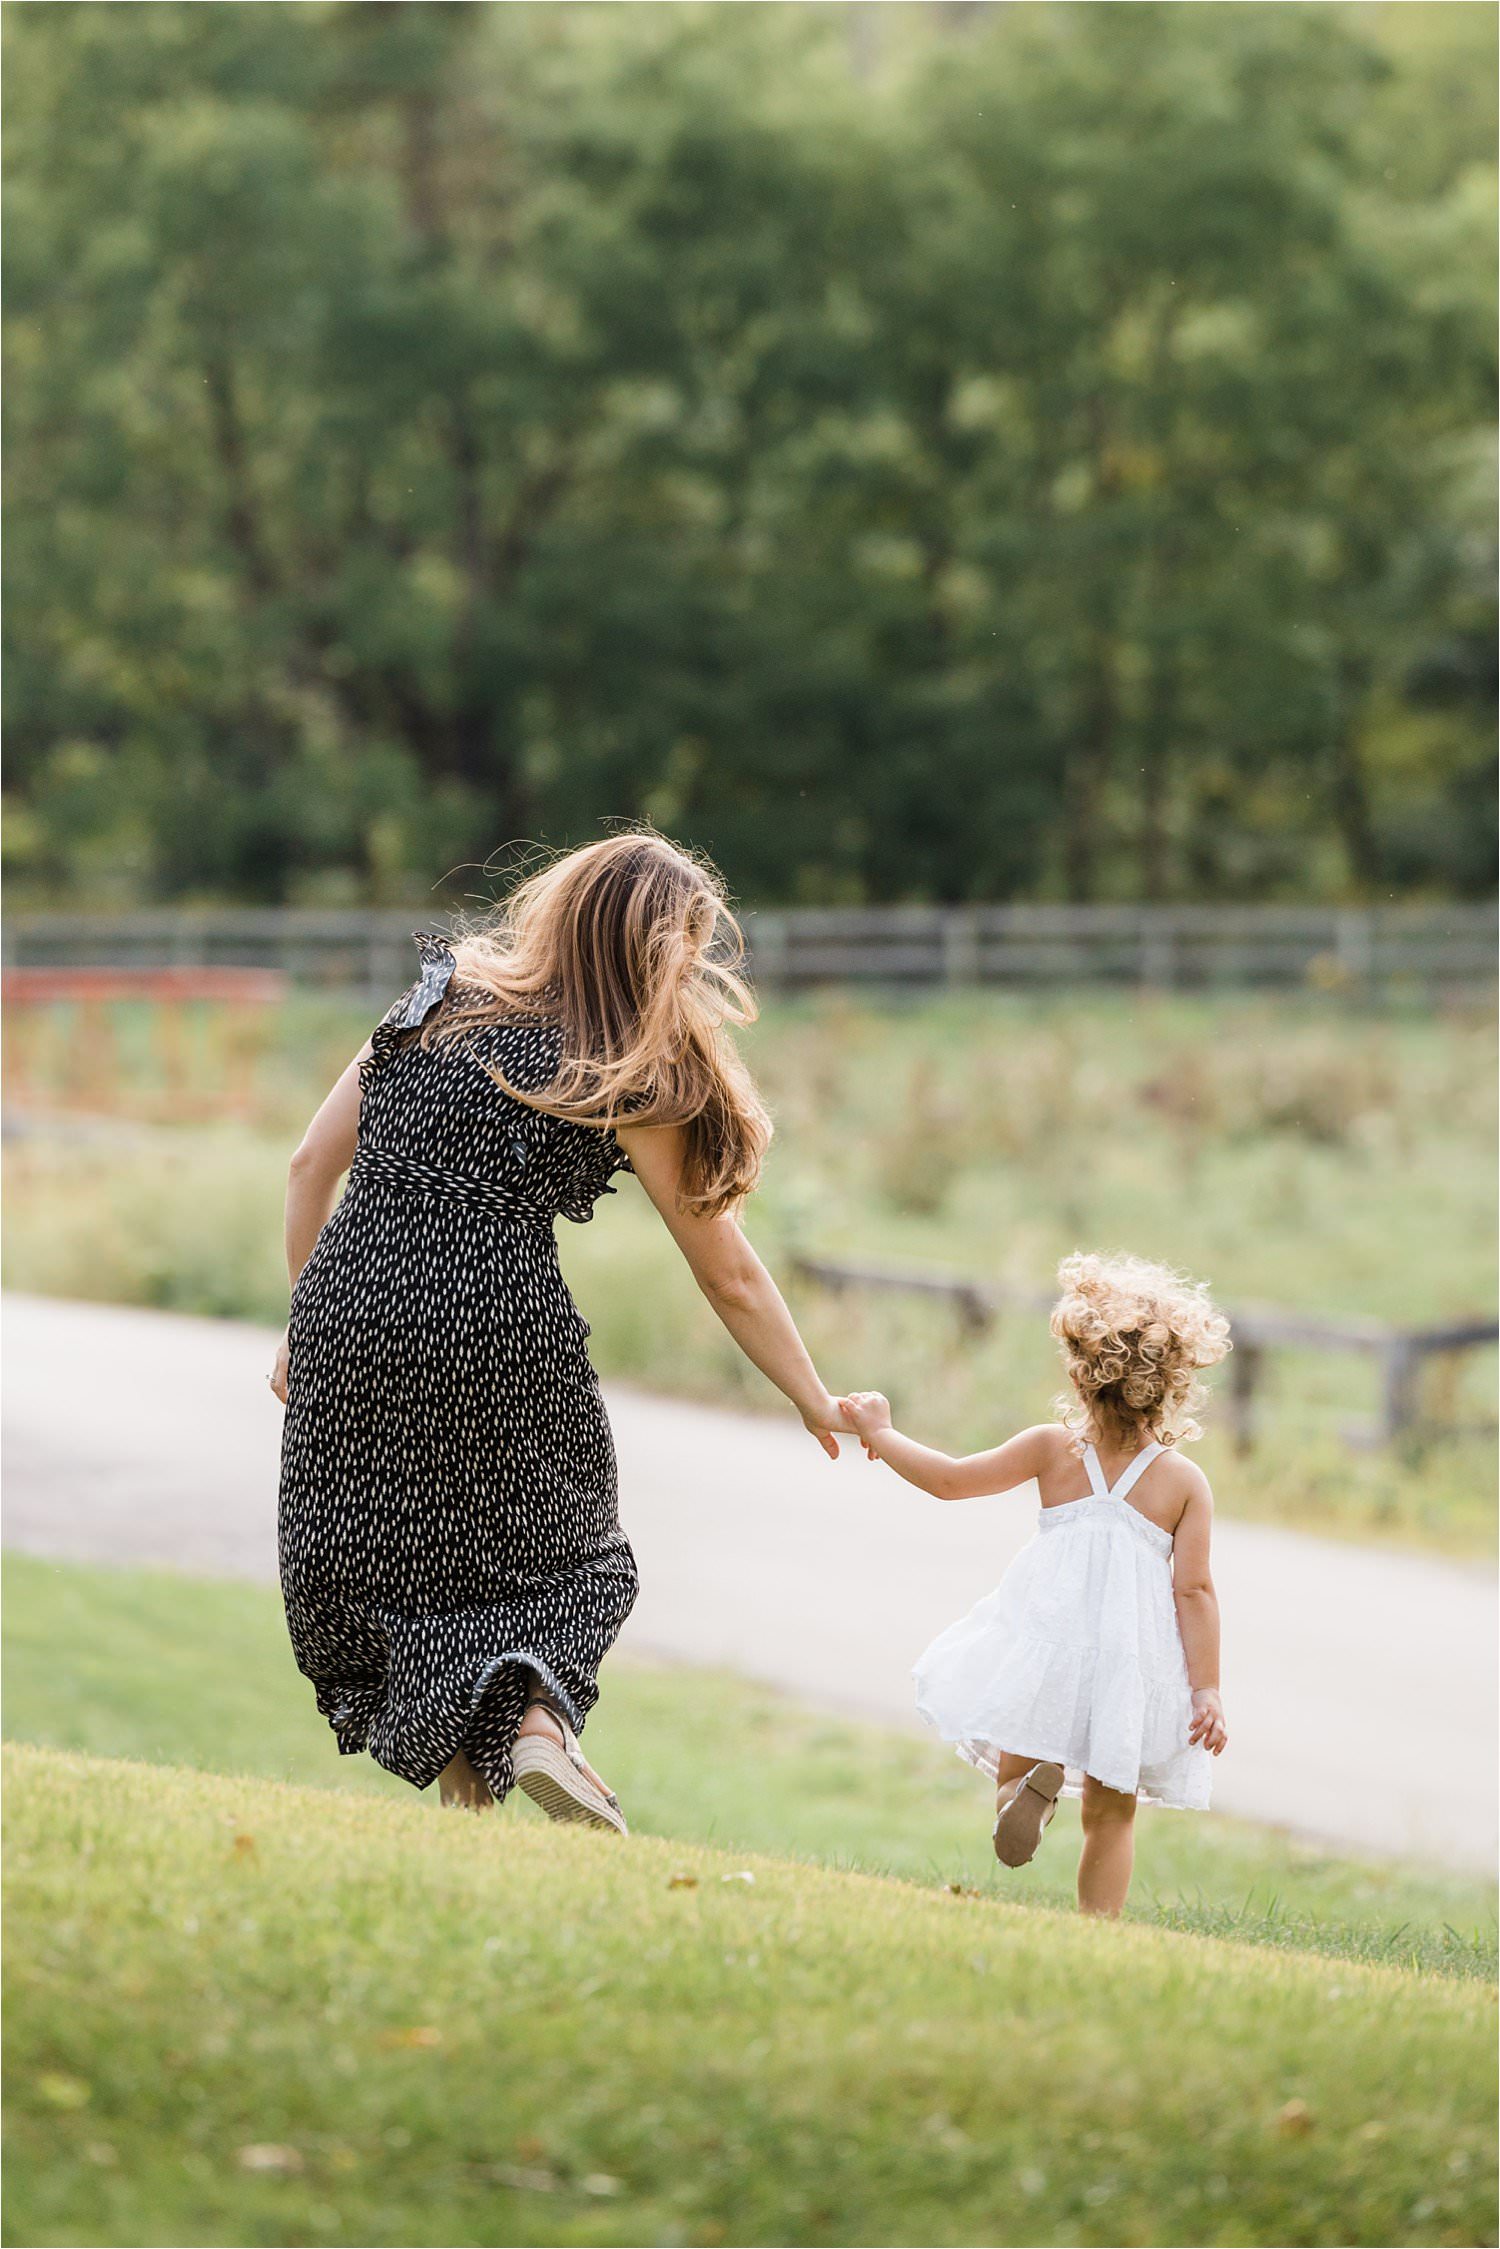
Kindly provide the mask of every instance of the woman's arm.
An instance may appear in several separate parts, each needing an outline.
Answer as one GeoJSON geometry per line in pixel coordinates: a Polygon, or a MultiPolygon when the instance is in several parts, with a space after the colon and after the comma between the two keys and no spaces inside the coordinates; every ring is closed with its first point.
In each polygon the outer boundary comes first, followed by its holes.
{"type": "MultiPolygon", "coordinates": [[[[352,1162],[356,1143],[360,1102],[359,1067],[371,1051],[368,1041],[321,1104],[290,1160],[285,1207],[285,1249],[290,1282],[294,1287],[335,1204],[339,1182],[352,1162]]],[[[284,1336],[279,1346],[270,1379],[273,1392],[285,1403],[287,1392],[287,1343],[284,1336]]]]}
{"type": "Polygon", "coordinates": [[[822,1382],[778,1290],[732,1214],[709,1218],[687,1213],[679,1203],[685,1140],[680,1126],[617,1128],[616,1137],[712,1308],[744,1354],[795,1406],[807,1427],[833,1459],[839,1457],[835,1431],[846,1429],[835,1400],[822,1382]]]}
{"type": "Polygon", "coordinates": [[[1173,1592],[1194,1707],[1189,1739],[1219,1755],[1228,1741],[1220,1693],[1220,1616],[1210,1565],[1212,1495],[1207,1480],[1193,1467],[1194,1487],[1174,1532],[1173,1592]]]}
{"type": "Polygon", "coordinates": [[[845,1415],[861,1439],[870,1458],[884,1461],[906,1480],[935,1498],[946,1501],[999,1494],[1035,1478],[1044,1466],[1049,1445],[1055,1441],[1055,1425],[1042,1425],[1023,1431],[996,1449],[958,1458],[922,1445],[892,1426],[888,1401],[880,1393],[857,1393],[838,1401],[845,1415]]]}
{"type": "Polygon", "coordinates": [[[351,1165],[356,1145],[360,1100],[359,1067],[371,1051],[368,1044],[342,1074],[311,1121],[290,1160],[285,1211],[285,1248],[290,1281],[294,1286],[334,1206],[339,1182],[351,1165]]]}

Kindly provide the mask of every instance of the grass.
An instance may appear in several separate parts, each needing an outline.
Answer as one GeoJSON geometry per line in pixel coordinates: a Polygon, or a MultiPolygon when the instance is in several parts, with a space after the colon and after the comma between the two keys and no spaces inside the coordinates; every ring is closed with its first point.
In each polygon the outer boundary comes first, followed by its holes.
{"type": "MultiPolygon", "coordinates": [[[[748,1045],[780,1130],[750,1228],[783,1276],[794,1248],[921,1263],[1045,1287],[1059,1256],[1080,1243],[1135,1248],[1207,1274],[1224,1298],[1422,1323],[1494,1309],[1493,1030],[1487,1016],[1429,1011],[1364,1015],[1330,999],[969,994],[885,1007],[834,997],[775,1002],[748,1045]]],[[[279,1321],[285,1314],[278,1217],[288,1145],[368,1026],[340,1004],[301,998],[282,1011],[239,1122],[179,1124],[166,1142],[78,1152],[23,1146],[12,1159],[6,1279],[22,1288],[279,1321]]],[[[1435,1370],[1424,1402],[1428,1425],[1397,1452],[1351,1451],[1345,1433],[1374,1407],[1372,1369],[1362,1362],[1281,1354],[1273,1361],[1258,1451],[1239,1462],[1213,1431],[1201,1454],[1226,1511],[1342,1534],[1479,1554],[1493,1549],[1493,1354],[1435,1370]]],[[[987,1443],[1045,1411],[1057,1380],[1043,1321],[1016,1317],[974,1343],[932,1308],[838,1302],[792,1291],[799,1318],[831,1382],[883,1386],[919,1431],[954,1446],[987,1443]]],[[[766,1406],[771,1395],[710,1319],[656,1217],[630,1182],[590,1227],[558,1229],[601,1371],[701,1397],[766,1406]]],[[[127,1022],[108,1082],[79,1080],[67,1041],[30,1061],[34,1097],[88,1103],[140,1118],[195,1115],[225,1071],[207,1046],[175,1090],[155,1078],[145,1024],[127,1022]]]]}
{"type": "Polygon", "coordinates": [[[14,1747],[7,1751],[9,2239],[26,2243],[899,2243],[1470,2243],[1492,2238],[1493,2011],[1479,1986],[1136,1928],[1114,1928],[746,1854],[432,1814],[423,1806],[14,1747]]]}
{"type": "MultiPolygon", "coordinates": [[[[1077,1807],[1065,1805],[1032,1867],[1002,1875],[988,1846],[988,1791],[978,1776],[926,1739],[811,1715],[786,1698],[732,1678],[615,1660],[606,1669],[603,1698],[587,1732],[590,1752],[620,1791],[636,1832],[848,1868],[1035,1906],[1068,1906],[1077,1840],[1077,1807]]],[[[340,1759],[290,1659],[278,1597],[269,1588],[150,1572],[88,1568],[13,1556],[6,1564],[5,1727],[10,1737],[59,1749],[290,1781],[302,1786],[409,1797],[411,1792],[366,1759],[340,1759]]],[[[1481,1881],[1411,1867],[1339,1858],[1273,1830],[1219,1817],[1143,1814],[1132,1918],[1145,1924],[1460,1976],[1494,1976],[1494,1889],[1481,1881]]],[[[502,1816],[507,1828],[530,1816],[519,1796],[502,1816]]]]}

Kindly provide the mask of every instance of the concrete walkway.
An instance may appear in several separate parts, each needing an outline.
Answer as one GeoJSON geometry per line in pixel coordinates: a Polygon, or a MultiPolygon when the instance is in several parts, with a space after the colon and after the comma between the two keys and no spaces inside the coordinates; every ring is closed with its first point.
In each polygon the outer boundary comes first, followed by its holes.
{"type": "MultiPolygon", "coordinates": [[[[928,1638],[989,1588],[1031,1530],[1035,1500],[1027,1493],[939,1508],[851,1450],[834,1466],[789,1417],[752,1418],[611,1389],[622,1481],[622,1514],[641,1562],[644,1589],[621,1646],[755,1676],[829,1707],[912,1726],[908,1666],[928,1638]]],[[[1221,1520],[1216,1538],[1231,1746],[1217,1768],[1216,1801],[1225,1809],[1373,1851],[1492,1870],[1496,1827],[1496,1584],[1491,1572],[1221,1520]]],[[[273,1579],[280,1411],[265,1382],[274,1339],[255,1327],[14,1296],[4,1302],[6,1543],[66,1559],[169,1563],[188,1570],[273,1579]]]]}

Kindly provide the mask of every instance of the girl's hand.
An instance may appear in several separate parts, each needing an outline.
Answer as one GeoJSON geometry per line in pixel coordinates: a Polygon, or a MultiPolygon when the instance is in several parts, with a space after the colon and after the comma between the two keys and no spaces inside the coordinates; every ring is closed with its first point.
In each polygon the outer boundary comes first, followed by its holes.
{"type": "Polygon", "coordinates": [[[873,1439],[878,1432],[891,1426],[891,1410],[888,1400],[879,1392],[861,1392],[851,1394],[838,1400],[839,1408],[847,1423],[861,1439],[868,1458],[875,1461],[879,1456],[874,1448],[873,1439]]]}
{"type": "Polygon", "coordinates": [[[821,1404],[802,1410],[803,1424],[832,1459],[837,1460],[839,1456],[838,1434],[851,1433],[851,1427],[843,1413],[842,1403],[826,1392],[821,1404]]]}
{"type": "Polygon", "coordinates": [[[283,1405],[287,1403],[289,1351],[288,1334],[284,1332],[277,1346],[272,1368],[268,1380],[273,1393],[283,1405]]]}
{"type": "Polygon", "coordinates": [[[1193,1716],[1189,1733],[1189,1743],[1200,1745],[1216,1756],[1222,1753],[1228,1738],[1221,1697],[1217,1689],[1203,1688],[1192,1691],[1193,1716]]]}

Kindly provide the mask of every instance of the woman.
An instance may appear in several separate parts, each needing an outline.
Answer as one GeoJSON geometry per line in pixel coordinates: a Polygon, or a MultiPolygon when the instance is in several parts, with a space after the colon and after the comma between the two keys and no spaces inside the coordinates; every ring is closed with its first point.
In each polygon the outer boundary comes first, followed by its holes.
{"type": "Polygon", "coordinates": [[[754,1019],[749,991],[713,950],[721,932],[743,949],[716,874],[655,834],[627,832],[570,853],[519,886],[491,925],[450,945],[419,935],[421,974],[329,1093],[292,1160],[285,1216],[292,1314],[270,1382],[287,1407],[280,1501],[281,1576],[293,1650],[344,1753],[364,1751],[420,1788],[437,1778],[444,1803],[482,1808],[519,1783],[550,1816],[625,1831],[617,1800],[583,1759],[575,1738],[598,1694],[596,1674],[637,1595],[636,1564],[618,1522],[613,1444],[582,1321],[560,1276],[553,1220],[587,1221],[616,1171],[633,1170],[734,1341],[787,1397],[831,1457],[842,1422],[773,1283],[738,1227],[738,1208],[757,1182],[771,1124],[721,1026],[754,1019]]]}

